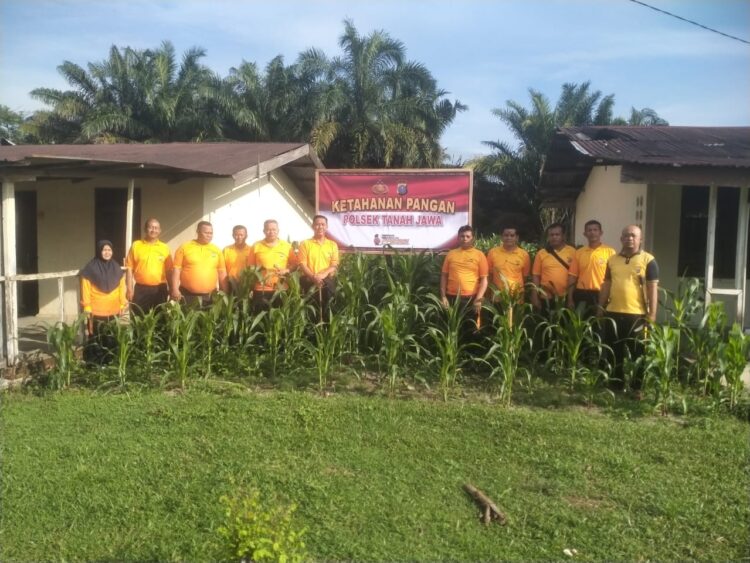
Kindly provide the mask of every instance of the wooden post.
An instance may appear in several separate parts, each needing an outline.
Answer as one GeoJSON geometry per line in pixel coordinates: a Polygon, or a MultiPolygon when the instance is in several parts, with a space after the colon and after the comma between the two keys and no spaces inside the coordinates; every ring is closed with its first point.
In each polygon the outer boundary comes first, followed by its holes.
{"type": "Polygon", "coordinates": [[[4,287],[5,304],[4,309],[6,353],[6,362],[8,366],[14,366],[17,360],[18,352],[18,326],[16,293],[17,293],[16,280],[12,278],[17,274],[16,263],[16,219],[14,182],[4,179],[2,183],[2,233],[3,273],[5,278],[4,287]]]}
{"type": "Polygon", "coordinates": [[[716,184],[712,184],[709,191],[707,237],[707,242],[705,272],[705,301],[707,306],[711,302],[713,285],[714,270],[715,238],[717,211],[718,189],[716,184]]]}
{"type": "Polygon", "coordinates": [[[64,292],[64,277],[58,277],[57,280],[58,291],[59,307],[59,318],[60,322],[65,322],[64,292]]]}
{"type": "Polygon", "coordinates": [[[128,186],[126,212],[126,237],[123,258],[126,256],[132,244],[133,236],[133,230],[134,196],[135,182],[134,178],[130,178],[128,186]]]}
{"type": "Polygon", "coordinates": [[[737,238],[735,266],[735,286],[740,292],[737,298],[737,308],[735,321],[744,329],[744,318],[746,298],[747,260],[747,248],[748,226],[749,215],[748,214],[748,187],[742,187],[739,191],[737,238]]]}

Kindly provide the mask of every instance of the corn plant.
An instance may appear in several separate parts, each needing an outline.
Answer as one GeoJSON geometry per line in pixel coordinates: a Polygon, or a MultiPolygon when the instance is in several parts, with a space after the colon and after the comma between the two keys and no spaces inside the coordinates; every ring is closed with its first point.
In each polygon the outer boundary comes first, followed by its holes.
{"type": "Polygon", "coordinates": [[[55,362],[55,366],[50,373],[50,384],[53,389],[60,389],[70,386],[72,374],[80,369],[80,361],[76,355],[76,341],[87,320],[86,315],[81,314],[74,322],[69,325],[63,322],[59,322],[47,328],[47,342],[50,348],[50,352],[55,362]]]}
{"type": "Polygon", "coordinates": [[[661,411],[661,415],[666,415],[670,405],[674,403],[676,396],[674,387],[676,386],[679,350],[679,334],[677,329],[667,325],[652,324],[649,328],[649,332],[645,350],[645,372],[643,384],[644,390],[654,390],[656,405],[661,411]]]}
{"type": "Polygon", "coordinates": [[[130,320],[134,341],[134,352],[138,359],[138,363],[145,374],[149,376],[155,368],[158,361],[165,351],[160,349],[162,344],[157,330],[160,325],[162,314],[163,306],[152,309],[147,313],[140,315],[131,315],[130,320]]]}
{"type": "MultiPolygon", "coordinates": [[[[506,405],[510,405],[515,378],[520,374],[530,378],[531,374],[528,368],[520,365],[520,361],[523,354],[532,350],[533,346],[533,340],[528,333],[527,328],[519,323],[514,326],[512,308],[504,308],[498,309],[493,307],[490,325],[490,333],[486,338],[488,349],[482,360],[491,368],[490,377],[499,379],[499,400],[506,405]]],[[[528,309],[529,305],[521,308],[528,309]]]]}
{"type": "Polygon", "coordinates": [[[699,385],[704,395],[718,396],[721,389],[721,380],[722,372],[721,360],[724,354],[725,340],[725,329],[727,321],[727,317],[723,307],[723,303],[717,302],[708,305],[698,327],[690,333],[690,341],[692,353],[692,365],[688,382],[693,381],[699,385]]]}
{"type": "Polygon", "coordinates": [[[605,346],[597,329],[596,320],[579,315],[578,311],[561,307],[553,311],[552,320],[543,322],[543,340],[549,353],[545,363],[550,367],[552,372],[563,378],[567,383],[569,388],[573,390],[582,378],[586,378],[589,388],[593,379],[599,379],[599,374],[595,373],[600,362],[605,353],[605,346]]]}
{"type": "Polygon", "coordinates": [[[274,297],[275,306],[266,311],[262,312],[258,315],[263,332],[264,345],[261,351],[266,368],[273,379],[283,370],[286,374],[292,368],[297,368],[293,361],[302,344],[308,325],[309,312],[312,306],[308,300],[303,299],[300,288],[298,275],[294,275],[289,277],[287,289],[277,291],[274,297]]]}
{"type": "Polygon", "coordinates": [[[328,323],[319,323],[313,326],[313,341],[303,340],[303,346],[310,358],[318,376],[319,390],[323,391],[326,387],[334,366],[340,359],[345,344],[344,323],[334,314],[328,323]]]}
{"type": "Polygon", "coordinates": [[[200,322],[201,312],[195,309],[185,309],[175,302],[169,304],[167,317],[168,323],[168,348],[170,353],[171,367],[174,374],[180,382],[181,387],[185,387],[186,381],[190,373],[191,363],[194,358],[194,334],[200,322]]]}
{"type": "Polygon", "coordinates": [[[430,324],[426,327],[426,334],[428,338],[427,355],[433,354],[427,366],[436,369],[438,374],[439,386],[446,402],[450,393],[457,384],[468,345],[461,337],[462,328],[465,322],[465,316],[469,313],[466,307],[461,305],[460,301],[450,303],[448,307],[444,308],[439,298],[432,294],[427,297],[427,313],[430,324]]]}
{"type": "Polygon", "coordinates": [[[692,333],[691,328],[691,322],[703,308],[703,293],[700,280],[693,278],[681,279],[676,294],[663,289],[665,306],[670,315],[670,325],[674,330],[673,337],[676,341],[677,355],[675,359],[675,371],[678,376],[682,373],[681,359],[683,336],[689,339],[692,333]]]}
{"type": "Polygon", "coordinates": [[[385,365],[390,391],[394,391],[402,368],[420,356],[420,347],[412,329],[416,320],[423,319],[423,314],[417,305],[409,302],[405,294],[409,290],[404,286],[397,286],[394,292],[386,294],[385,302],[379,307],[371,306],[372,320],[366,330],[373,336],[369,339],[377,342],[378,364],[382,360],[385,365]]]}
{"type": "Polygon", "coordinates": [[[730,332],[723,353],[720,358],[720,369],[723,375],[726,386],[723,393],[730,409],[733,410],[737,407],[745,391],[742,375],[747,365],[750,352],[750,337],[744,334],[739,324],[735,323],[730,332]]]}
{"type": "Polygon", "coordinates": [[[133,325],[118,318],[115,318],[107,324],[105,330],[109,332],[116,342],[117,347],[114,355],[117,378],[118,385],[122,388],[126,387],[128,376],[128,364],[134,349],[135,340],[133,332],[133,325]]]}
{"type": "Polygon", "coordinates": [[[366,328],[368,320],[364,314],[370,302],[370,291],[375,284],[376,274],[378,268],[376,259],[360,253],[347,256],[342,265],[342,271],[337,277],[337,289],[335,298],[336,312],[340,322],[345,325],[344,333],[345,351],[350,354],[355,354],[359,352],[360,338],[366,328]]]}

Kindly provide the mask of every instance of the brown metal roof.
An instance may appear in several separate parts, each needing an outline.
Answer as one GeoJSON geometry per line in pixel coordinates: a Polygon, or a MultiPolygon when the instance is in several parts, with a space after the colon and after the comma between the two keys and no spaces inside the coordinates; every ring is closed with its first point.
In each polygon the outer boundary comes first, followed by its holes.
{"type": "Polygon", "coordinates": [[[656,183],[689,183],[722,182],[726,185],[747,185],[750,181],[750,127],[616,126],[585,126],[558,129],[547,154],[541,177],[540,192],[546,205],[572,205],[583,187],[593,166],[598,165],[623,165],[623,177],[627,176],[632,181],[637,180],[656,183]]]}
{"type": "Polygon", "coordinates": [[[0,146],[0,169],[16,168],[44,162],[51,163],[66,160],[71,164],[75,161],[87,161],[91,163],[108,163],[141,166],[151,168],[168,168],[179,171],[221,176],[232,176],[251,167],[298,148],[305,146],[305,143],[166,143],[164,144],[112,144],[90,145],[34,145],[0,146]]]}
{"type": "Polygon", "coordinates": [[[750,167],[750,127],[697,127],[663,126],[639,127],[626,126],[616,127],[563,127],[557,134],[563,137],[584,155],[614,163],[660,164],[690,166],[750,167]]]}

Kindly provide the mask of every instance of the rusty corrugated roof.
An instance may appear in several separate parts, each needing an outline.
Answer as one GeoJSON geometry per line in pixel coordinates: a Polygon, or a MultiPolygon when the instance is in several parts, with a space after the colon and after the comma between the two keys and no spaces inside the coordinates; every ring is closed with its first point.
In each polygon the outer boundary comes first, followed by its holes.
{"type": "Polygon", "coordinates": [[[611,163],[627,163],[692,166],[715,166],[745,168],[750,167],[750,127],[698,127],[664,126],[637,127],[631,126],[609,127],[592,127],[561,128],[559,131],[574,147],[585,155],[611,163]]]}
{"type": "Polygon", "coordinates": [[[221,176],[233,176],[239,172],[295,149],[305,146],[305,143],[185,143],[139,144],[63,145],[32,145],[0,146],[0,165],[18,165],[28,161],[37,161],[43,159],[65,159],[111,163],[143,164],[149,166],[166,167],[179,170],[221,176]]]}

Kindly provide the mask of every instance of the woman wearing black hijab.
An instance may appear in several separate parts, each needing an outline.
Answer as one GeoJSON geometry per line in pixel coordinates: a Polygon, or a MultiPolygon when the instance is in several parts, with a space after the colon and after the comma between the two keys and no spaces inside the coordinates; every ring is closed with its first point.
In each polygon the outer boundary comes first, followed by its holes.
{"type": "Polygon", "coordinates": [[[103,325],[117,316],[123,313],[127,306],[125,279],[123,270],[118,262],[112,259],[113,253],[113,244],[108,240],[102,240],[97,243],[97,250],[96,255],[79,273],[81,285],[81,304],[88,318],[87,327],[87,334],[89,338],[91,359],[101,364],[113,347],[111,342],[106,342],[101,330],[103,325]]]}

